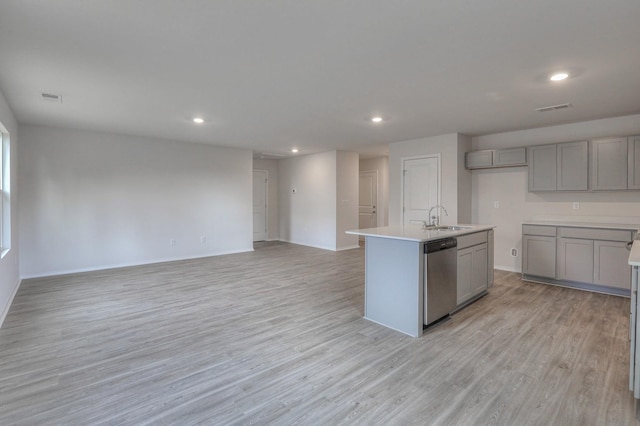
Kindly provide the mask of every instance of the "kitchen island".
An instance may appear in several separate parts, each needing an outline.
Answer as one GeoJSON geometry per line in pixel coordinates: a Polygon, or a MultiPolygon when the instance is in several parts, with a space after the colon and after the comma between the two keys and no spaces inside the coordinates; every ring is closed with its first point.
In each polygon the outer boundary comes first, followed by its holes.
{"type": "Polygon", "coordinates": [[[426,229],[415,226],[396,226],[372,228],[348,231],[346,233],[365,237],[365,318],[372,321],[414,337],[421,336],[424,326],[426,270],[424,248],[426,243],[453,237],[465,243],[457,246],[457,294],[457,305],[461,306],[485,293],[493,275],[493,226],[481,225],[458,225],[445,229],[426,229]],[[480,260],[483,253],[484,263],[480,260]]]}

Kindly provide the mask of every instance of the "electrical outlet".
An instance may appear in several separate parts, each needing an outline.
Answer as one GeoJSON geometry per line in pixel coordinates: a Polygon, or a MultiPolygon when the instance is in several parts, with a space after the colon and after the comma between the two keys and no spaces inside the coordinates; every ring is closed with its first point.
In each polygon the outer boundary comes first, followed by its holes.
{"type": "Polygon", "coordinates": [[[518,252],[517,248],[511,248],[511,255],[512,257],[516,257],[518,256],[518,252]]]}
{"type": "Polygon", "coordinates": [[[171,240],[170,238],[170,246],[176,246],[176,240],[172,238],[171,240]]]}
{"type": "Polygon", "coordinates": [[[200,237],[201,244],[206,244],[207,240],[206,236],[201,236],[201,239],[200,237]]]}
{"type": "Polygon", "coordinates": [[[572,203],[572,207],[575,211],[576,210],[580,209],[580,203],[578,202],[574,202],[572,203]]]}
{"type": "Polygon", "coordinates": [[[494,208],[498,209],[500,205],[500,202],[498,201],[494,201],[494,208]]]}

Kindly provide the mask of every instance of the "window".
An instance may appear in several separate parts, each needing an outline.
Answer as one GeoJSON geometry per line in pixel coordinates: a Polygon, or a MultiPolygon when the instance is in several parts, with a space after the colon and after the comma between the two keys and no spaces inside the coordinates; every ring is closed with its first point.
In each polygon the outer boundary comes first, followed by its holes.
{"type": "Polygon", "coordinates": [[[10,152],[9,135],[0,123],[0,256],[4,256],[10,247],[10,160],[10,152]]]}

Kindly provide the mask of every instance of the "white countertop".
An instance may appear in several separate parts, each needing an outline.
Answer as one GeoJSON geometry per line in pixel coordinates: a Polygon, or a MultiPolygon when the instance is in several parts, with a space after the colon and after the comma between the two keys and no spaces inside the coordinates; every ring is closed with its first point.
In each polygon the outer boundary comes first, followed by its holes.
{"type": "Polygon", "coordinates": [[[532,225],[555,226],[589,228],[614,229],[640,231],[640,224],[630,224],[608,223],[598,223],[575,221],[574,222],[570,221],[544,220],[531,220],[522,222],[523,225],[532,225]]]}
{"type": "Polygon", "coordinates": [[[628,261],[629,265],[634,266],[636,266],[640,267],[640,240],[635,240],[632,247],[629,257],[628,261]]]}
{"type": "Polygon", "coordinates": [[[462,224],[454,226],[466,227],[463,229],[454,231],[448,230],[432,230],[424,229],[419,226],[410,225],[406,226],[394,226],[370,228],[346,231],[347,234],[358,235],[368,237],[374,237],[403,240],[421,242],[429,241],[483,231],[495,228],[495,225],[473,225],[462,224]]]}

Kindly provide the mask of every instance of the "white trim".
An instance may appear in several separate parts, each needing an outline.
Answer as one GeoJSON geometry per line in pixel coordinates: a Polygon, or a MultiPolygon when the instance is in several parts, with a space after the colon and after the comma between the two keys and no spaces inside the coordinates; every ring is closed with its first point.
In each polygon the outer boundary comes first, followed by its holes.
{"type": "Polygon", "coordinates": [[[293,241],[282,239],[280,239],[280,241],[293,244],[309,247],[321,249],[331,251],[336,251],[338,250],[334,247],[323,246],[317,245],[308,244],[300,242],[293,241]]]}
{"type": "Polygon", "coordinates": [[[510,272],[521,273],[521,270],[517,269],[518,268],[513,267],[498,265],[494,265],[494,269],[504,271],[510,272]]]}
{"type": "Polygon", "coordinates": [[[1,328],[8,313],[15,297],[22,282],[22,279],[18,278],[18,279],[12,292],[11,296],[8,298],[6,306],[3,309],[1,314],[0,315],[0,328],[1,328]]]}
{"type": "Polygon", "coordinates": [[[142,266],[175,261],[187,260],[204,258],[230,254],[244,253],[254,251],[253,247],[249,247],[251,248],[208,253],[200,255],[196,255],[177,257],[162,258],[146,261],[107,265],[96,267],[54,271],[38,274],[22,276],[22,279],[26,279],[46,277],[71,274],[86,272],[91,272],[135,266],[142,266]]]}
{"type": "MultiPolygon", "coordinates": [[[[263,241],[268,241],[269,229],[269,184],[268,186],[269,180],[269,175],[268,170],[260,169],[253,169],[252,174],[257,171],[258,172],[265,172],[265,184],[264,182],[265,188],[265,240],[263,241]]],[[[253,235],[252,238],[253,241],[253,235]]],[[[253,207],[253,202],[252,205],[253,207]]],[[[253,211],[252,214],[253,215],[253,211]]]]}
{"type": "Polygon", "coordinates": [[[416,156],[402,157],[400,158],[401,166],[401,177],[400,181],[401,185],[400,192],[401,199],[400,208],[400,212],[401,224],[404,224],[404,196],[405,174],[405,169],[404,165],[405,161],[424,159],[433,158],[437,158],[437,200],[436,204],[441,204],[441,196],[442,180],[441,173],[442,169],[441,164],[441,156],[440,152],[435,154],[432,154],[416,156]]]}
{"type": "Polygon", "coordinates": [[[375,172],[376,180],[376,208],[375,206],[376,212],[376,226],[379,227],[383,226],[380,221],[380,216],[378,213],[380,209],[379,210],[380,202],[380,190],[379,173],[377,169],[372,169],[374,170],[359,170],[359,178],[361,173],[368,173],[375,172]]]}
{"type": "Polygon", "coordinates": [[[346,250],[357,249],[362,248],[358,245],[350,245],[348,246],[340,247],[333,251],[342,251],[346,250]]]}

